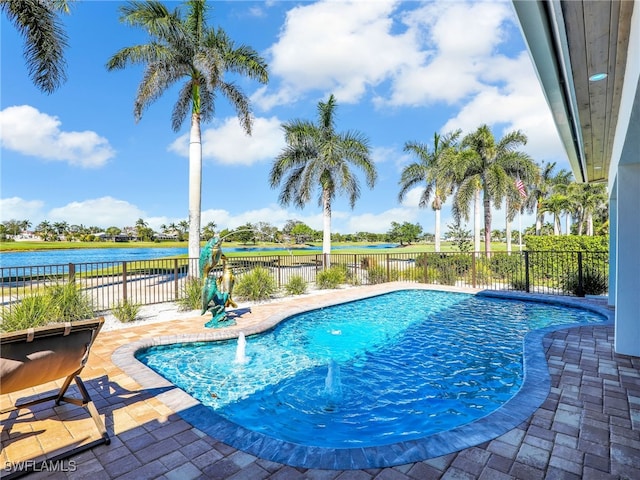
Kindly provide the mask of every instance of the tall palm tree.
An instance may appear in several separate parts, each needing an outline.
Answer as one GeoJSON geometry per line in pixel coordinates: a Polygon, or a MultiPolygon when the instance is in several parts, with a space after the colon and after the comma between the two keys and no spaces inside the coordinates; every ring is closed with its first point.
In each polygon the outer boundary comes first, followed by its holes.
{"type": "Polygon", "coordinates": [[[448,155],[454,155],[457,147],[457,141],[461,133],[461,129],[441,136],[434,132],[433,150],[429,151],[429,146],[423,143],[415,142],[405,142],[404,152],[413,152],[419,160],[406,166],[401,173],[400,186],[398,201],[402,202],[409,190],[422,183],[423,187],[418,206],[423,209],[428,204],[429,200],[433,195],[431,206],[435,213],[435,251],[440,253],[441,227],[440,215],[442,207],[448,195],[452,192],[453,186],[451,181],[441,173],[443,160],[448,155]]]}
{"type": "Polygon", "coordinates": [[[14,25],[23,37],[25,42],[24,55],[30,79],[38,89],[48,94],[54,92],[60,85],[66,81],[64,50],[67,46],[67,37],[56,12],[69,13],[68,1],[64,0],[3,0],[0,4],[0,8],[14,25]]]}
{"type": "MultiPolygon", "coordinates": [[[[227,72],[243,75],[263,83],[269,82],[266,62],[249,46],[235,44],[221,28],[215,29],[208,27],[206,22],[207,6],[203,0],[190,0],[185,3],[187,13],[183,16],[179,7],[171,13],[160,1],[135,1],[121,7],[121,22],[144,29],[150,37],[150,43],[122,48],[108,60],[107,70],[123,69],[127,64],[140,64],[146,67],[134,104],[134,114],[136,121],[140,120],[145,109],[169,89],[184,79],[172,112],[172,126],[174,131],[178,132],[189,113],[191,122],[189,156],[189,236],[188,253],[190,258],[199,258],[200,244],[202,164],[201,123],[212,119],[215,111],[215,102],[218,92],[228,99],[237,112],[241,124],[247,134],[251,134],[252,116],[248,98],[237,85],[223,78],[227,72]]],[[[200,276],[196,266],[196,271],[189,271],[189,276],[200,276]]]]}
{"type": "MultiPolygon", "coordinates": [[[[484,216],[484,232],[491,232],[491,203],[499,207],[508,190],[512,188],[515,178],[521,171],[525,162],[530,164],[531,160],[525,153],[515,150],[518,146],[526,144],[527,137],[519,131],[511,131],[502,138],[497,143],[488,125],[482,125],[474,132],[469,134],[462,139],[460,154],[453,158],[451,168],[445,167],[453,177],[457,185],[452,212],[456,221],[469,218],[468,211],[470,203],[474,201],[474,249],[478,252],[480,240],[479,203],[482,192],[484,216]]],[[[485,252],[488,256],[491,250],[490,234],[486,235],[485,242],[485,252]]]]}
{"type": "Polygon", "coordinates": [[[318,102],[318,123],[302,120],[296,120],[283,124],[286,145],[273,163],[269,178],[271,188],[277,188],[282,182],[282,188],[279,198],[281,205],[293,204],[301,209],[308,203],[317,185],[321,188],[318,202],[323,212],[323,253],[329,255],[331,248],[331,205],[337,194],[344,193],[348,196],[352,209],[360,195],[359,181],[350,168],[351,164],[364,172],[367,185],[372,189],[377,178],[377,172],[371,157],[367,138],[359,132],[349,131],[342,133],[336,132],[335,123],[336,101],[332,93],[327,102],[318,102]]]}

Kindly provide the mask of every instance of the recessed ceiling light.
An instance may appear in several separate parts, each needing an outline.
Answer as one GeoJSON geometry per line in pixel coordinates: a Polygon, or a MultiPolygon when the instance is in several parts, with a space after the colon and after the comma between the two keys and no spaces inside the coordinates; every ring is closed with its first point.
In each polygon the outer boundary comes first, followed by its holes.
{"type": "Polygon", "coordinates": [[[593,75],[592,74],[589,78],[589,81],[596,82],[594,81],[599,81],[604,79],[607,78],[607,74],[605,73],[598,73],[593,75]]]}
{"type": "Polygon", "coordinates": [[[599,170],[603,168],[600,166],[595,166],[594,168],[595,170],[599,170]]]}

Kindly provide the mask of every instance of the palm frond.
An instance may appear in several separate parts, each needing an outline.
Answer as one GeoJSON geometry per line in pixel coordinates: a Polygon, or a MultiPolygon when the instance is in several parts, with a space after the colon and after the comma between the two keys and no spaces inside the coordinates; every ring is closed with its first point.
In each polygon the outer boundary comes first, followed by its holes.
{"type": "Polygon", "coordinates": [[[64,57],[64,51],[67,46],[67,37],[55,12],[52,4],[36,0],[6,0],[0,3],[0,7],[5,13],[9,21],[14,25],[25,41],[23,53],[29,76],[36,87],[47,94],[54,92],[60,85],[66,81],[66,63],[64,57]]]}

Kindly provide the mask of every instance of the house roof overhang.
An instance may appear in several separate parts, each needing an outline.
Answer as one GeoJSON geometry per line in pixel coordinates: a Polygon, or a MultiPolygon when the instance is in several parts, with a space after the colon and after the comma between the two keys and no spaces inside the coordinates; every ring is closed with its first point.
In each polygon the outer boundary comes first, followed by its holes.
{"type": "Polygon", "coordinates": [[[620,0],[607,1],[595,0],[513,0],[513,4],[534,65],[576,180],[580,182],[604,182],[608,180],[618,120],[622,101],[632,16],[635,2],[620,0]],[[605,74],[604,78],[598,79],[597,74],[605,74]]]}

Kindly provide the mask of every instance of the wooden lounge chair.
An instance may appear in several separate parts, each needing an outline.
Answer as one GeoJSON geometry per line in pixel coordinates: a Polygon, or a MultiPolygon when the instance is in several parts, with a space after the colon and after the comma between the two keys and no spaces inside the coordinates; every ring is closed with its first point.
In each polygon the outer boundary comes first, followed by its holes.
{"type": "MultiPolygon", "coordinates": [[[[104,322],[104,317],[63,324],[58,324],[1,334],[0,339],[0,395],[15,392],[65,378],[63,385],[57,393],[34,400],[18,403],[11,407],[0,410],[0,414],[3,414],[53,400],[56,405],[65,402],[84,407],[89,413],[101,435],[100,439],[76,447],[45,461],[59,460],[104,443],[109,445],[110,439],[103,422],[83,382],[79,376],[87,361],[91,347],[104,322]],[[76,383],[81,398],[75,398],[65,395],[72,381],[76,383]]],[[[20,475],[27,472],[15,471],[20,475]]]]}

